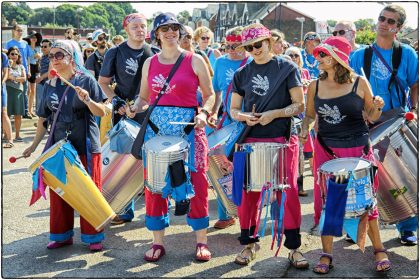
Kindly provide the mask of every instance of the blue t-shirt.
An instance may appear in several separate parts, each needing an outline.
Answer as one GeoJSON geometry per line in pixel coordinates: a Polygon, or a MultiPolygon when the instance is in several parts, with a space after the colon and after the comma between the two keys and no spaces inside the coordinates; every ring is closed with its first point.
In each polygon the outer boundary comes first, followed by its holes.
{"type": "MultiPolygon", "coordinates": [[[[385,105],[382,111],[385,111],[405,105],[402,103],[404,99],[401,91],[398,97],[395,85],[391,86],[391,92],[389,92],[388,87],[389,81],[391,77],[391,74],[382,62],[373,51],[371,66],[371,73],[369,81],[374,95],[380,96],[384,99],[385,105]]],[[[401,62],[398,69],[397,75],[400,80],[405,92],[419,80],[418,56],[413,48],[405,44],[401,44],[402,48],[402,53],[401,62]]],[[[350,65],[356,73],[362,75],[362,70],[364,63],[364,53],[365,49],[358,49],[354,53],[350,62],[350,65]]],[[[392,68],[392,48],[387,50],[379,48],[375,43],[374,45],[390,67],[392,68]]]]}
{"type": "Polygon", "coordinates": [[[314,56],[310,54],[307,53],[305,49],[304,49],[301,51],[303,63],[303,68],[307,69],[309,72],[312,80],[313,79],[317,79],[319,76],[320,70],[319,72],[318,66],[318,62],[314,56]]]}
{"type": "MultiPolygon", "coordinates": [[[[68,138],[79,154],[86,155],[86,146],[90,145],[90,153],[101,153],[101,148],[99,128],[96,122],[96,117],[90,111],[87,106],[78,98],[74,89],[70,88],[67,94],[60,112],[54,134],[54,143],[65,138],[67,129],[71,132],[68,138]]],[[[61,83],[60,79],[47,80],[44,86],[44,96],[37,111],[38,116],[48,119],[52,123],[54,114],[57,110],[61,99],[67,87],[67,85],[61,83]]],[[[107,98],[97,82],[92,76],[81,73],[77,73],[70,81],[73,85],[78,86],[88,91],[91,99],[96,102],[104,102],[107,98]]]]}
{"type": "Polygon", "coordinates": [[[30,64],[34,64],[33,65],[37,64],[39,59],[37,59],[35,58],[35,54],[39,53],[40,55],[41,53],[40,47],[35,47],[35,49],[32,49],[29,45],[29,56],[30,64]]]}
{"type": "MultiPolygon", "coordinates": [[[[6,54],[2,52],[1,55],[2,71],[2,73],[5,68],[8,68],[9,64],[9,62],[8,58],[6,54]]],[[[7,94],[6,91],[6,85],[2,85],[2,95],[6,95],[7,94]]],[[[2,104],[2,105],[6,106],[3,104],[2,104]]]]}
{"type": "MultiPolygon", "coordinates": [[[[114,77],[117,85],[115,92],[118,96],[124,99],[134,100],[139,93],[141,78],[136,84],[137,88],[136,88],[134,96],[130,96],[130,90],[133,85],[133,80],[136,74],[138,67],[138,62],[144,51],[144,48],[138,49],[133,49],[128,46],[127,42],[124,42],[116,47],[109,49],[106,53],[99,76],[106,77],[114,77]]],[[[157,54],[160,50],[153,46],[151,48],[152,54],[157,54]]]]}
{"type": "MultiPolygon", "coordinates": [[[[261,104],[268,102],[263,111],[267,111],[284,108],[292,104],[292,102],[289,90],[295,87],[302,87],[300,72],[296,64],[279,56],[274,56],[270,61],[264,64],[258,64],[253,61],[247,64],[236,71],[234,75],[233,82],[232,91],[237,93],[243,97],[243,106],[245,112],[251,112],[255,103],[258,111],[261,104]],[[282,72],[288,72],[288,75],[282,72]]],[[[286,136],[291,123],[291,118],[277,118],[265,126],[258,124],[252,127],[247,137],[264,138],[272,138],[286,136]]]]}
{"type": "Polygon", "coordinates": [[[22,58],[22,63],[25,69],[26,73],[27,75],[28,73],[28,63],[27,65],[28,60],[30,57],[30,53],[31,49],[27,42],[23,40],[19,41],[14,40],[16,39],[12,39],[8,41],[7,40],[5,47],[7,50],[12,47],[18,47],[19,50],[22,58]]]}
{"type": "MultiPolygon", "coordinates": [[[[225,55],[218,58],[215,63],[214,68],[214,76],[212,81],[213,87],[215,92],[221,92],[222,103],[224,111],[226,111],[230,114],[230,97],[229,95],[227,104],[225,104],[226,92],[233,78],[234,74],[241,64],[243,60],[233,60],[228,57],[228,55],[225,55]]],[[[252,57],[248,57],[247,61],[244,63],[246,64],[252,61],[252,57]]]]}
{"type": "Polygon", "coordinates": [[[214,51],[212,48],[208,48],[204,51],[209,60],[211,66],[213,70],[215,69],[215,65],[216,61],[217,60],[215,56],[214,51]]]}

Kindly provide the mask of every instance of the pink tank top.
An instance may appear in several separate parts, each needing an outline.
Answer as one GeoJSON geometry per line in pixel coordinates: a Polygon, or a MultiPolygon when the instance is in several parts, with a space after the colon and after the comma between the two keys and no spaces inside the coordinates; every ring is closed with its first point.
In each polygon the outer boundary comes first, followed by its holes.
{"type": "MultiPolygon", "coordinates": [[[[193,72],[192,63],[193,52],[185,52],[185,56],[179,67],[172,78],[164,94],[159,101],[157,105],[166,106],[193,107],[198,107],[197,96],[196,94],[199,83],[198,76],[193,72]]],[[[169,65],[160,63],[158,59],[158,54],[155,54],[151,60],[148,76],[148,84],[151,102],[152,104],[161,90],[174,64],[169,65]]]]}

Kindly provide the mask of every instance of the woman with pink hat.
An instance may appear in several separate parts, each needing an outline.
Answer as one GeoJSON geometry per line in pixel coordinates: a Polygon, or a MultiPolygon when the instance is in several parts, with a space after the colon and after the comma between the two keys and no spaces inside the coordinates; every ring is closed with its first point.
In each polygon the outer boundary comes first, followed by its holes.
{"type": "MultiPolygon", "coordinates": [[[[298,137],[291,118],[297,115],[303,111],[304,105],[303,89],[298,68],[294,63],[279,56],[273,56],[271,49],[274,42],[268,29],[261,24],[257,23],[245,27],[240,35],[242,44],[238,47],[243,48],[252,56],[253,61],[236,71],[233,78],[231,105],[230,109],[232,118],[236,121],[243,122],[248,126],[244,143],[273,142],[288,144],[285,153],[288,160],[286,168],[287,184],[291,186],[281,192],[276,192],[276,202],[287,196],[285,202],[281,203],[284,215],[283,222],[279,222],[278,239],[282,241],[282,232],[284,232],[285,238],[284,246],[290,250],[288,258],[291,264],[296,268],[303,269],[309,266],[308,262],[298,248],[301,246],[301,237],[300,233],[301,215],[297,184],[298,142],[298,137]]],[[[244,184],[234,184],[233,192],[239,195],[234,200],[238,206],[238,213],[241,230],[241,235],[238,239],[244,247],[235,259],[235,264],[246,265],[255,258],[259,236],[257,234],[258,219],[257,214],[261,192],[248,192],[242,188],[244,184]]],[[[234,181],[242,179],[235,173],[240,171],[234,154],[234,181]]],[[[281,246],[280,241],[276,244],[281,246]]]]}
{"type": "MultiPolygon", "coordinates": [[[[312,82],[308,87],[306,110],[300,137],[304,143],[307,139],[309,126],[318,116],[318,131],[314,145],[315,156],[314,161],[314,170],[318,170],[323,163],[334,158],[357,157],[362,157],[374,164],[374,160],[372,149],[369,145],[369,132],[363,114],[367,115],[370,120],[377,120],[380,116],[384,102],[382,98],[373,96],[370,86],[365,78],[357,76],[349,66],[349,55],[351,51],[351,44],[344,37],[330,37],[314,49],[314,55],[318,61],[321,73],[318,80],[312,82]]],[[[378,223],[378,212],[375,206],[368,214],[368,234],[374,248],[376,271],[381,272],[388,271],[391,267],[391,263],[388,259],[385,249],[381,241],[378,223]]],[[[324,235],[321,231],[325,231],[325,225],[320,226],[323,249],[319,263],[313,269],[315,273],[326,274],[332,267],[333,234],[329,233],[324,235]]],[[[320,215],[322,207],[320,189],[317,172],[314,172],[314,181],[315,215],[320,215]]],[[[377,188],[377,178],[375,178],[374,187],[377,188]]],[[[325,220],[329,210],[325,208],[325,220]]]]}

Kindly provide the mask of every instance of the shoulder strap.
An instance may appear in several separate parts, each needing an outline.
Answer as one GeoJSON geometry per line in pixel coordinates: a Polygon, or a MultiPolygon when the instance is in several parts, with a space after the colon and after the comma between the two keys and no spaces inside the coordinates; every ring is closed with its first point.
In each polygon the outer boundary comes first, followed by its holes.
{"type": "Polygon", "coordinates": [[[402,48],[400,43],[396,40],[394,40],[393,50],[392,59],[393,72],[397,73],[399,65],[400,65],[402,56],[402,48]]]}
{"type": "Polygon", "coordinates": [[[319,82],[319,77],[316,82],[315,96],[319,95],[318,94],[319,82]]]}
{"type": "Polygon", "coordinates": [[[144,44],[143,51],[143,52],[138,62],[138,68],[136,73],[134,77],[132,85],[130,89],[130,95],[128,96],[135,96],[138,83],[141,82],[141,76],[142,68],[146,59],[152,55],[151,47],[147,44],[144,44]]]}
{"type": "Polygon", "coordinates": [[[364,51],[364,63],[363,68],[365,75],[366,78],[369,82],[371,71],[371,63],[373,52],[372,46],[370,44],[364,51]]]}
{"type": "Polygon", "coordinates": [[[352,89],[352,92],[355,92],[356,94],[357,90],[360,76],[357,76],[357,77],[352,89]]]}
{"type": "Polygon", "coordinates": [[[169,83],[176,71],[179,67],[185,56],[185,51],[183,51],[180,55],[175,64],[172,68],[164,85],[162,88],[153,104],[150,106],[144,119],[140,130],[134,142],[132,147],[131,154],[137,159],[142,159],[141,151],[144,141],[147,126],[152,112],[160,99],[163,95],[169,83]]]}

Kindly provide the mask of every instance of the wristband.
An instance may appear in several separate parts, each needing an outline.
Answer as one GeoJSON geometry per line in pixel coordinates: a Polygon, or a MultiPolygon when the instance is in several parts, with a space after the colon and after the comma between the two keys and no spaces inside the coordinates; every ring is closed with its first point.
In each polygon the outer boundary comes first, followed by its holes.
{"type": "Polygon", "coordinates": [[[90,103],[91,102],[91,98],[89,96],[83,100],[86,104],[90,103]]]}
{"type": "Polygon", "coordinates": [[[210,113],[206,110],[205,109],[201,109],[200,112],[200,113],[204,113],[205,114],[207,119],[210,117],[210,113]]]}

